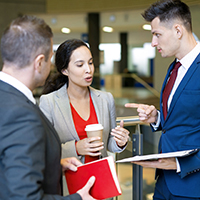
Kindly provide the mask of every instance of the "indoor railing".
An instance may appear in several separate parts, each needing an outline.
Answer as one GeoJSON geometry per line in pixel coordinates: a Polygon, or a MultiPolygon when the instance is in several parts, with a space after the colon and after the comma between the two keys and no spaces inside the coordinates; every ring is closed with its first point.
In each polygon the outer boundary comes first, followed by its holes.
{"type": "MultiPolygon", "coordinates": [[[[129,116],[125,117],[117,117],[116,122],[118,126],[121,120],[125,121],[124,122],[124,126],[135,126],[135,131],[132,136],[132,141],[129,141],[128,143],[127,150],[132,152],[132,156],[138,155],[142,155],[143,153],[143,136],[141,133],[140,129],[140,125],[145,123],[140,121],[138,116],[129,116]]],[[[143,192],[143,174],[142,167],[138,165],[133,164],[132,167],[132,190],[132,200],[142,200],[143,192]]]]}

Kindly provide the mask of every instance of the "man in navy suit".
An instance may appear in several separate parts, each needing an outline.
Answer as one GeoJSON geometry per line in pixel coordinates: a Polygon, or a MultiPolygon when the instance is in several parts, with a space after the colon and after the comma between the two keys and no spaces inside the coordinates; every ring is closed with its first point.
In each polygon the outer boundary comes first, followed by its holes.
{"type": "Polygon", "coordinates": [[[0,73],[0,142],[0,200],[90,200],[95,200],[88,193],[94,182],[94,177],[90,178],[86,185],[75,194],[71,195],[65,197],[61,196],[61,184],[62,170],[70,169],[75,171],[81,163],[75,158],[61,159],[61,147],[59,137],[49,121],[43,114],[35,103],[32,91],[37,87],[43,85],[50,71],[52,51],[52,39],[53,35],[49,26],[42,20],[35,17],[27,16],[22,16],[13,21],[10,25],[4,32],[1,41],[1,51],[3,62],[3,67],[0,73]]]}
{"type": "MultiPolygon", "coordinates": [[[[157,48],[162,57],[168,57],[175,56],[175,61],[170,65],[161,91],[160,106],[160,112],[153,106],[141,104],[125,104],[126,107],[136,108],[139,114],[140,120],[147,123],[151,123],[153,130],[162,130],[162,133],[159,144],[159,152],[162,153],[193,149],[200,149],[200,44],[196,42],[192,33],[191,14],[188,6],[184,3],[178,0],[162,0],[153,4],[144,12],[143,16],[145,20],[151,23],[152,41],[152,46],[157,48]],[[177,61],[181,62],[180,63],[175,81],[166,102],[166,117],[163,99],[167,98],[163,92],[172,75],[172,71],[177,61]]],[[[158,168],[156,169],[157,180],[154,195],[154,200],[163,199],[177,200],[190,199],[200,199],[200,152],[186,157],[178,158],[167,158],[156,161],[134,162],[144,167],[158,168]]]]}

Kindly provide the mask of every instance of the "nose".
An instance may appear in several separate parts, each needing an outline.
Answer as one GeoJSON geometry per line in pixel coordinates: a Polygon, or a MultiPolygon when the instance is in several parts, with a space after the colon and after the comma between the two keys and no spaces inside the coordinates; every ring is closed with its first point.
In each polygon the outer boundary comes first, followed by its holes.
{"type": "Polygon", "coordinates": [[[156,37],[153,36],[152,39],[151,45],[152,47],[156,47],[158,44],[156,37]]]}
{"type": "Polygon", "coordinates": [[[91,68],[91,67],[93,67],[88,64],[86,64],[86,73],[91,73],[91,68]]]}

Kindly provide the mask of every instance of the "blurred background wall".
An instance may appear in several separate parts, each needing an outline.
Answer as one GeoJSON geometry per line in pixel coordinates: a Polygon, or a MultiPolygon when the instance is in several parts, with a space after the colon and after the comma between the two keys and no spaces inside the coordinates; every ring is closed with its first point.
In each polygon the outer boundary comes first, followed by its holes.
{"type": "MultiPolygon", "coordinates": [[[[173,60],[172,58],[166,59],[162,59],[155,50],[155,56],[153,56],[153,66],[149,57],[146,64],[144,63],[137,67],[138,62],[134,63],[134,59],[133,52],[137,52],[132,48],[138,48],[141,53],[144,44],[151,42],[151,35],[150,31],[143,30],[142,26],[146,24],[141,15],[144,9],[148,7],[154,0],[144,1],[146,0],[0,0],[0,35],[11,20],[22,14],[29,14],[36,15],[43,18],[51,27],[54,33],[54,44],[57,45],[69,38],[79,38],[88,41],[88,26],[89,22],[88,15],[94,13],[99,15],[99,44],[103,44],[100,57],[105,58],[105,52],[108,51],[109,45],[105,46],[105,44],[120,44],[120,34],[126,33],[127,37],[127,49],[128,47],[127,66],[123,66],[125,70],[131,72],[135,72],[143,77],[151,77],[153,86],[158,91],[160,91],[161,85],[169,63],[173,60]],[[70,28],[71,32],[68,34],[64,34],[60,31],[62,27],[70,28]],[[102,30],[105,25],[113,28],[113,32],[109,33],[102,30]]],[[[182,0],[190,6],[193,18],[193,32],[200,38],[199,12],[200,8],[200,0],[182,0]]],[[[119,54],[119,58],[113,58],[112,64],[108,64],[109,68],[102,60],[98,60],[101,66],[96,66],[98,70],[101,74],[113,74],[116,70],[118,61],[119,63],[121,59],[121,54],[120,50],[115,54],[119,54]]],[[[2,62],[0,58],[0,63],[2,67],[2,62]]]]}

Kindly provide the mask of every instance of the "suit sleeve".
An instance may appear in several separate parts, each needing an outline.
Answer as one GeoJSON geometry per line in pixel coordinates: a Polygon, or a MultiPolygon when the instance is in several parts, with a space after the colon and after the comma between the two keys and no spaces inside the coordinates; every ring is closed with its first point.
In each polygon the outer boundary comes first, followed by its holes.
{"type": "Polygon", "coordinates": [[[3,173],[5,176],[5,181],[8,186],[9,190],[8,196],[7,200],[34,200],[38,199],[45,200],[81,200],[81,197],[77,194],[72,195],[64,197],[57,195],[45,194],[42,188],[44,178],[45,162],[45,148],[44,133],[43,135],[44,129],[41,123],[38,119],[39,116],[34,111],[34,109],[30,111],[30,107],[23,106],[23,109],[18,106],[7,109],[4,119],[1,120],[0,132],[1,148],[0,146],[1,161],[4,167],[2,169],[3,173]]]}
{"type": "Polygon", "coordinates": [[[179,163],[181,168],[181,172],[179,173],[181,177],[182,178],[183,178],[189,175],[200,171],[200,152],[199,152],[195,154],[193,154],[189,156],[178,158],[179,163]]]}

